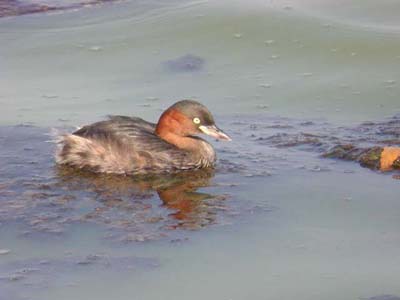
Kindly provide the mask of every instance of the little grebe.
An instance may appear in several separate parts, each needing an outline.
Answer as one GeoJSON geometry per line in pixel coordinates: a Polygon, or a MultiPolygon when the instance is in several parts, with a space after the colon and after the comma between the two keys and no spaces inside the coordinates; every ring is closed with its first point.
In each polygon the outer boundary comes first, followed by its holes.
{"type": "Polygon", "coordinates": [[[196,135],[202,133],[221,140],[232,140],[216,126],[213,117],[205,106],[193,100],[182,100],[169,107],[161,116],[157,124],[150,123],[140,118],[123,116],[112,116],[107,120],[85,126],[71,134],[64,135],[59,143],[59,149],[56,159],[58,164],[67,165],[96,172],[127,174],[138,174],[172,172],[176,171],[212,167],[216,159],[215,151],[209,143],[196,135]]]}

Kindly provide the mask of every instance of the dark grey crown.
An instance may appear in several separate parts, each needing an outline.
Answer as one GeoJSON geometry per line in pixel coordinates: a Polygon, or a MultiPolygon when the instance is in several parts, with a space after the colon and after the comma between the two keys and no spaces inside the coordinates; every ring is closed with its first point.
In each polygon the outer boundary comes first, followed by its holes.
{"type": "Polygon", "coordinates": [[[198,102],[193,100],[181,100],[170,107],[173,108],[179,111],[191,119],[198,118],[200,119],[200,125],[204,125],[206,126],[213,125],[216,123],[215,122],[212,115],[208,109],[205,106],[198,102]]]}

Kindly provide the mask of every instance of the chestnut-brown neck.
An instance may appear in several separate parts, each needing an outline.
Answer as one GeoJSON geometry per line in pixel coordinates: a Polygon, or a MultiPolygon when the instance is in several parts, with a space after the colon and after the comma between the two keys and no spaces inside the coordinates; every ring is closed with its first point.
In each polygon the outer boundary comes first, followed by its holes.
{"type": "Polygon", "coordinates": [[[190,150],[196,150],[198,147],[198,141],[195,139],[187,136],[190,134],[190,126],[192,126],[190,121],[187,117],[177,110],[173,109],[169,109],[162,114],[157,124],[155,132],[159,137],[181,149],[190,150]]]}

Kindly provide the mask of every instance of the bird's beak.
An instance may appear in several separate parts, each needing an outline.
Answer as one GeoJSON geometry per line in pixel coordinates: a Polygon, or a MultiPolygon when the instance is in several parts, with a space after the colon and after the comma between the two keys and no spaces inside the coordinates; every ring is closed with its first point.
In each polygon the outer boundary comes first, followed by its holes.
{"type": "Polygon", "coordinates": [[[215,138],[219,140],[224,140],[229,141],[233,140],[230,137],[217,127],[215,125],[205,126],[201,125],[203,126],[199,126],[199,129],[205,134],[215,138]]]}

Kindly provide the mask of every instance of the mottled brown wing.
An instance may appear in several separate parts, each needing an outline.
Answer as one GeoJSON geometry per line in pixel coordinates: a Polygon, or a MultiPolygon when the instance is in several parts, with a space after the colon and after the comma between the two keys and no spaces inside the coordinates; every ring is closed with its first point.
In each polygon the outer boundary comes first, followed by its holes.
{"type": "Polygon", "coordinates": [[[130,128],[134,131],[137,131],[149,133],[153,133],[155,129],[155,124],[146,121],[140,118],[121,116],[109,116],[108,120],[98,122],[85,126],[81,128],[75,132],[73,134],[87,138],[94,138],[99,137],[106,133],[110,133],[114,134],[126,132],[126,128],[130,128]]]}
{"type": "Polygon", "coordinates": [[[111,116],[108,120],[95,123],[83,127],[72,134],[105,144],[109,144],[113,148],[129,149],[129,153],[139,161],[146,162],[139,165],[145,165],[147,169],[155,169],[159,168],[164,169],[184,168],[183,166],[191,164],[190,158],[187,153],[181,150],[161,139],[154,133],[156,125],[139,118],[122,116],[111,116]]]}
{"type": "Polygon", "coordinates": [[[136,117],[118,116],[110,116],[109,120],[101,121],[90,125],[84,126],[72,134],[94,140],[107,140],[111,142],[113,141],[131,146],[134,150],[141,151],[152,151],[156,152],[176,149],[176,147],[160,139],[155,133],[155,124],[136,117]]]}

